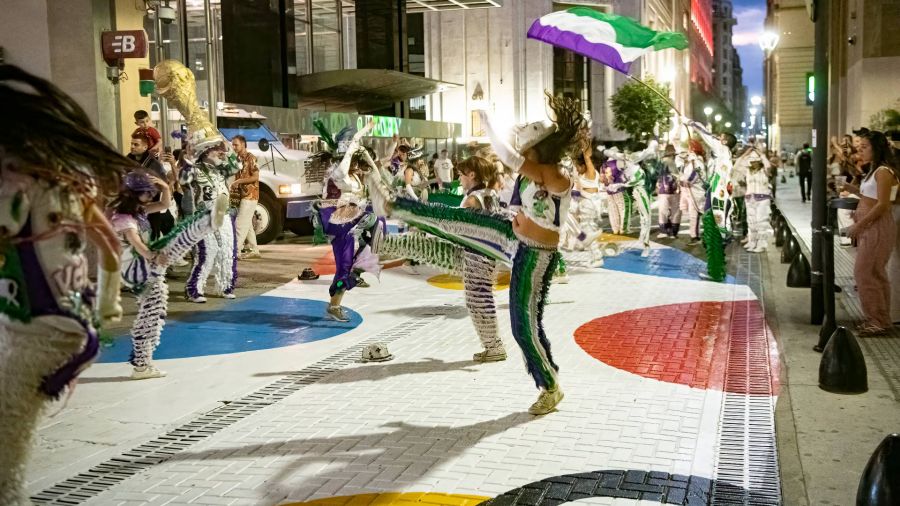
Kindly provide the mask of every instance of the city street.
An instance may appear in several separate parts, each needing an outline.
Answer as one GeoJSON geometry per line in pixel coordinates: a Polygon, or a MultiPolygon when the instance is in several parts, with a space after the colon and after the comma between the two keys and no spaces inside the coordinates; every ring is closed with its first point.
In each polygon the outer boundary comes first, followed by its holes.
{"type": "Polygon", "coordinates": [[[263,260],[242,261],[237,300],[192,304],[182,302],[177,281],[172,283],[171,315],[156,356],[167,378],[143,381],[128,380],[128,336],[119,338],[86,373],[65,410],[43,422],[28,484],[38,503],[64,494],[92,504],[285,504],[338,497],[396,493],[434,494],[433,501],[458,504],[500,497],[500,503],[549,504],[591,497],[601,505],[620,497],[678,504],[706,504],[711,494],[746,494],[775,504],[779,491],[773,420],[780,356],[752,286],[759,285],[759,260],[746,254],[734,259],[735,272],[723,285],[697,280],[704,262],[676,248],[656,243],[648,260],[628,237],[609,237],[624,249],[602,269],[588,269],[586,254],[570,254],[570,283],[553,285],[545,319],[566,397],[556,413],[534,418],[525,411],[536,394],[509,333],[504,275],[497,288],[502,333],[511,357],[502,363],[475,364],[470,355],[480,348],[466,314],[459,281],[420,266],[414,275],[405,267],[387,269],[369,288],[354,290],[344,303],[354,312],[348,324],[322,320],[328,276],[312,282],[291,280],[306,262],[327,273],[328,250],[289,240],[263,248],[263,260]],[[385,342],[395,359],[380,363],[357,364],[362,344],[385,342]]]}

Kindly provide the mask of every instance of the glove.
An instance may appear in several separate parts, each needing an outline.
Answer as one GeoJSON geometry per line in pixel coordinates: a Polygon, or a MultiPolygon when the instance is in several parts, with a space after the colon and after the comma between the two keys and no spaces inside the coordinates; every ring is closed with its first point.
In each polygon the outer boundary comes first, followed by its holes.
{"type": "Polygon", "coordinates": [[[491,145],[499,160],[506,166],[511,168],[514,172],[518,172],[525,161],[524,157],[518,153],[495,131],[487,114],[485,111],[478,111],[486,133],[490,140],[491,145]]]}
{"type": "Polygon", "coordinates": [[[123,313],[123,309],[121,305],[120,290],[121,277],[119,272],[111,272],[100,267],[98,270],[97,293],[97,310],[102,323],[106,323],[117,322],[121,320],[123,313]]]}

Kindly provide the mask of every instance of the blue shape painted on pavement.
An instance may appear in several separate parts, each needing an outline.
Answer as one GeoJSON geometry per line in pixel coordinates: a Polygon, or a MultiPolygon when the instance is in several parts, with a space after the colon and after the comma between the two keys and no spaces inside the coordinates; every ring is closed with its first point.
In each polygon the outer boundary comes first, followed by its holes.
{"type": "MultiPolygon", "coordinates": [[[[650,252],[650,256],[646,258],[640,256],[642,250],[634,248],[623,249],[617,256],[604,257],[604,268],[619,271],[637,274],[651,275],[671,278],[700,280],[700,273],[706,273],[706,262],[678,249],[669,247],[653,247],[650,252]]],[[[729,274],[724,283],[735,284],[737,280],[729,274]]]]}
{"type": "MultiPolygon", "coordinates": [[[[346,310],[351,321],[344,323],[324,318],[328,302],[315,300],[264,296],[256,296],[232,303],[214,311],[197,311],[177,321],[167,322],[158,348],[154,353],[154,359],[186,358],[235,353],[283,347],[326,339],[348,332],[361,324],[362,318],[357,312],[346,310]]],[[[99,362],[125,362],[129,360],[132,344],[128,334],[116,338],[112,346],[102,349],[99,362]]]]}

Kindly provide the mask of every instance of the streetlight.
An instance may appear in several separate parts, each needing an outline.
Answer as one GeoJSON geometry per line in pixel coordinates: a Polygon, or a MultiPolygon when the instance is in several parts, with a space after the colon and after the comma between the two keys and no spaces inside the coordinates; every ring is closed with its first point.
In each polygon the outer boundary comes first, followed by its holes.
{"type": "Polygon", "coordinates": [[[761,35],[759,40],[759,44],[761,48],[764,52],[771,52],[776,48],[779,41],[780,37],[776,32],[766,31],[761,35]]]}
{"type": "Polygon", "coordinates": [[[714,120],[717,122],[721,121],[722,120],[722,116],[721,114],[717,114],[714,116],[714,120]]]}
{"type": "Polygon", "coordinates": [[[732,123],[730,122],[726,122],[725,124],[725,128],[730,129],[732,127],[732,123]]]}
{"type": "Polygon", "coordinates": [[[713,111],[713,109],[711,106],[707,106],[705,107],[704,107],[703,111],[706,117],[706,123],[707,129],[711,129],[709,118],[713,111]]]}
{"type": "Polygon", "coordinates": [[[754,106],[759,106],[762,102],[762,98],[759,96],[755,96],[751,97],[751,104],[754,106]]]}

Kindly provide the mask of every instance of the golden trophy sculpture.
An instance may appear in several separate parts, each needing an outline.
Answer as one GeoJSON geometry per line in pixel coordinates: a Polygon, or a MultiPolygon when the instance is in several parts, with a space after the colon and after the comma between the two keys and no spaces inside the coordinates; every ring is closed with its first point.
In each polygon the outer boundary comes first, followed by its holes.
{"type": "Polygon", "coordinates": [[[207,113],[200,108],[196,95],[196,87],[193,72],[179,61],[175,60],[165,60],[156,65],[153,72],[154,76],[156,92],[167,100],[169,105],[174,107],[184,116],[188,129],[188,141],[197,156],[208,149],[225,142],[225,138],[214,128],[208,118],[207,113]]]}

